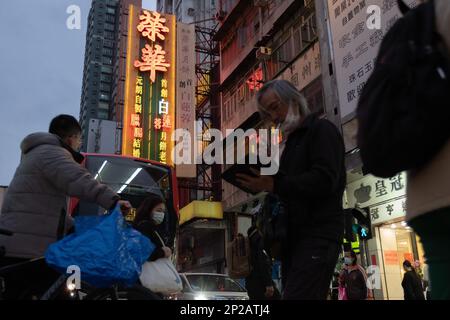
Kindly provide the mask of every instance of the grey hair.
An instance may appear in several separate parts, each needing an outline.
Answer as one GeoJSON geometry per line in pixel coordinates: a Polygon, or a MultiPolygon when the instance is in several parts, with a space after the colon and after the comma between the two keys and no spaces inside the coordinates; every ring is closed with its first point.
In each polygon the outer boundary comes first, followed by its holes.
{"type": "Polygon", "coordinates": [[[283,103],[289,106],[292,102],[293,104],[298,105],[299,111],[301,118],[304,118],[311,113],[307,103],[306,99],[297,89],[293,84],[286,80],[271,80],[264,84],[264,85],[257,93],[256,97],[257,101],[258,109],[262,118],[267,118],[268,112],[265,107],[261,105],[261,100],[263,96],[269,89],[273,90],[283,103]]]}

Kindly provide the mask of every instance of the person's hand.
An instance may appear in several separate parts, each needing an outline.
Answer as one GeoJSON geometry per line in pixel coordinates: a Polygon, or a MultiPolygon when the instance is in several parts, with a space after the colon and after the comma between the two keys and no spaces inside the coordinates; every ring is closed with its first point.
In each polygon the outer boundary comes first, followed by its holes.
{"type": "Polygon", "coordinates": [[[245,174],[240,173],[236,174],[237,179],[236,179],[239,184],[248,189],[254,192],[260,192],[264,191],[269,192],[273,192],[274,185],[274,181],[272,176],[265,175],[261,175],[259,171],[255,169],[251,168],[250,170],[257,176],[255,177],[245,174]]]}
{"type": "Polygon", "coordinates": [[[127,215],[131,209],[132,207],[131,203],[129,201],[123,200],[119,200],[118,203],[120,207],[120,209],[123,215],[127,215]]]}
{"type": "Polygon", "coordinates": [[[273,297],[274,293],[275,290],[273,286],[268,286],[266,287],[265,296],[266,298],[270,298],[273,297]]]}
{"type": "Polygon", "coordinates": [[[172,250],[168,247],[162,247],[162,251],[163,250],[165,255],[164,256],[165,258],[169,258],[172,254],[172,250]]]}

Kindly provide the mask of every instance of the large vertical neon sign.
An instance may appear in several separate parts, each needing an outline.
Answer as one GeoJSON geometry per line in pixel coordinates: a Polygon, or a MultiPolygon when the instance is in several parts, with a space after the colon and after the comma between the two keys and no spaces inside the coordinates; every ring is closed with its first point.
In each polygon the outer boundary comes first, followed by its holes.
{"type": "Polygon", "coordinates": [[[129,36],[137,40],[134,44],[131,40],[128,46],[128,62],[127,83],[128,99],[126,99],[124,131],[123,144],[123,153],[137,157],[154,160],[164,163],[174,164],[170,156],[174,146],[170,139],[175,123],[175,90],[176,36],[175,17],[168,15],[162,16],[158,13],[145,10],[133,14],[130,9],[129,25],[130,29],[129,36]]]}

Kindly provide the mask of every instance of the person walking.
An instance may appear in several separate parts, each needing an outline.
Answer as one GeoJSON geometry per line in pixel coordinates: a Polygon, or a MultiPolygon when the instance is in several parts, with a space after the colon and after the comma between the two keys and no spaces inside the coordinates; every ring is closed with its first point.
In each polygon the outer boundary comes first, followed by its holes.
{"type": "Polygon", "coordinates": [[[341,134],[334,124],[310,112],[305,99],[291,83],[285,80],[274,80],[268,82],[258,91],[257,100],[259,111],[263,119],[268,120],[279,126],[282,136],[278,173],[272,176],[262,175],[258,171],[254,171],[255,176],[237,174],[238,182],[244,187],[255,192],[267,191],[279,197],[287,213],[287,238],[285,242],[281,259],[282,267],[283,299],[289,300],[293,299],[322,300],[327,299],[330,284],[339,255],[344,229],[344,218],[342,200],[346,182],[346,174],[344,162],[345,149],[341,134]]]}
{"type": "Polygon", "coordinates": [[[406,260],[403,262],[403,266],[405,273],[402,281],[402,285],[404,292],[404,300],[425,300],[423,291],[422,282],[420,278],[417,274],[412,265],[410,261],[406,260]]]}

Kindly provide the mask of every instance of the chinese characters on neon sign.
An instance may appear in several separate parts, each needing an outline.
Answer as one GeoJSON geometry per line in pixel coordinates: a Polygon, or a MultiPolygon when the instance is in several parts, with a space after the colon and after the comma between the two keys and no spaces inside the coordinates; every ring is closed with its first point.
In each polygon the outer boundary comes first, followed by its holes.
{"type": "Polygon", "coordinates": [[[157,36],[161,40],[165,40],[165,36],[161,33],[169,33],[169,28],[163,25],[166,21],[166,19],[161,17],[161,13],[154,12],[144,11],[140,18],[141,21],[137,28],[139,32],[141,32],[143,36],[149,39],[150,41],[155,42],[157,36]]]}
{"type": "Polygon", "coordinates": [[[136,83],[136,93],[134,113],[131,116],[131,125],[133,128],[133,156],[139,158],[141,157],[141,148],[143,136],[143,129],[141,125],[142,103],[143,81],[142,77],[138,76],[136,83]]]}
{"type": "Polygon", "coordinates": [[[160,13],[144,11],[140,18],[141,21],[137,28],[142,35],[150,40],[152,45],[146,44],[142,51],[141,61],[137,59],[134,63],[134,66],[143,72],[150,71],[150,79],[153,84],[155,81],[156,75],[156,71],[166,72],[170,65],[171,64],[166,62],[166,53],[160,45],[155,44],[156,39],[165,40],[163,33],[169,33],[169,28],[163,25],[166,21],[166,19],[161,17],[160,13]]]}
{"type": "Polygon", "coordinates": [[[258,91],[263,85],[263,76],[262,69],[260,68],[258,68],[251,76],[247,81],[247,84],[250,90],[254,90],[258,91]]]}
{"type": "Polygon", "coordinates": [[[162,130],[161,135],[161,139],[159,143],[159,160],[163,163],[167,163],[167,131],[172,128],[171,120],[169,114],[169,102],[164,99],[167,98],[168,87],[168,83],[166,79],[162,79],[161,82],[161,100],[159,101],[158,116],[154,121],[154,126],[155,130],[162,130]]]}

